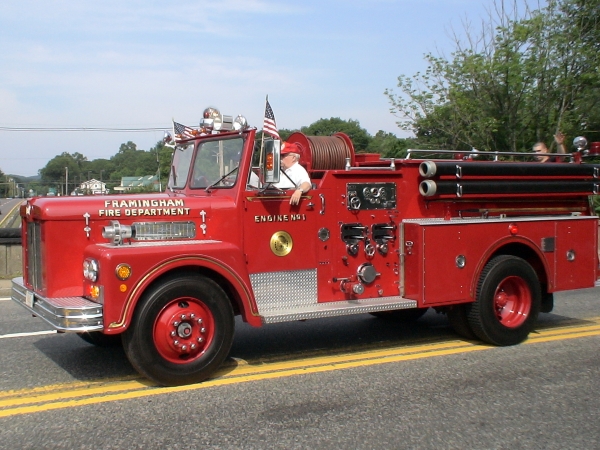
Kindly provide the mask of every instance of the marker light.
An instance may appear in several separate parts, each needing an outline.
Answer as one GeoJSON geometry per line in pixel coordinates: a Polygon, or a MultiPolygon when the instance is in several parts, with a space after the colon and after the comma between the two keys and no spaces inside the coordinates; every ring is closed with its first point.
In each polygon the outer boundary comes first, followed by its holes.
{"type": "Polygon", "coordinates": [[[515,235],[518,234],[518,227],[515,223],[509,225],[509,231],[511,235],[515,235]]]}
{"type": "Polygon", "coordinates": [[[115,272],[117,277],[118,278],[123,281],[127,280],[131,275],[132,271],[131,267],[127,264],[119,264],[116,268],[115,272]]]}
{"type": "Polygon", "coordinates": [[[89,296],[92,298],[97,299],[100,295],[100,289],[99,287],[95,285],[91,285],[89,288],[89,296]]]}

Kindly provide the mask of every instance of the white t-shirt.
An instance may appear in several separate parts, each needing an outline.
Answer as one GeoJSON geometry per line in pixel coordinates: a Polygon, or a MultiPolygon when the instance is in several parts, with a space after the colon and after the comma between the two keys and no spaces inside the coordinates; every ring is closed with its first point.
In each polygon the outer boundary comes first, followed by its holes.
{"type": "Polygon", "coordinates": [[[287,178],[285,175],[281,174],[279,182],[275,184],[276,187],[282,189],[294,189],[299,188],[302,183],[305,182],[311,183],[310,178],[306,170],[300,164],[296,162],[289,168],[285,170],[285,174],[287,174],[287,178]],[[294,186],[290,181],[290,179],[296,184],[294,186]]]}

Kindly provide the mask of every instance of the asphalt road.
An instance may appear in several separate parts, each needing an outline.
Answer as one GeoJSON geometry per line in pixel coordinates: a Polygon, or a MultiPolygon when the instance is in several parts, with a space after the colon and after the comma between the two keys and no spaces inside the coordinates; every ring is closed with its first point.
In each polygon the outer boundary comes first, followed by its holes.
{"type": "Polygon", "coordinates": [[[525,344],[504,348],[490,347],[456,338],[443,316],[430,311],[415,324],[407,327],[366,315],[274,325],[256,329],[238,321],[235,341],[228,364],[218,377],[201,384],[177,388],[156,387],[134,373],[121,349],[94,348],[75,335],[48,333],[48,327],[9,300],[0,301],[0,448],[38,449],[43,448],[142,448],[146,449],[245,448],[299,448],[520,449],[600,449],[600,288],[557,294],[555,312],[541,315],[538,327],[525,344]]]}
{"type": "Polygon", "coordinates": [[[18,207],[23,201],[23,199],[13,198],[12,199],[0,198],[0,228],[16,228],[20,227],[20,217],[18,213],[18,207]]]}

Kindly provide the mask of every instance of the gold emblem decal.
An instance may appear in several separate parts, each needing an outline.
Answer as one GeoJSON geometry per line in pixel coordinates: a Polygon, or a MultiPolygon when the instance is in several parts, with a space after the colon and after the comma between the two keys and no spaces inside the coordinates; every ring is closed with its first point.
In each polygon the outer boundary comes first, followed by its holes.
{"type": "Polygon", "coordinates": [[[282,231],[278,231],[272,235],[270,242],[270,247],[273,253],[277,256],[284,256],[288,255],[291,251],[293,246],[293,242],[292,238],[288,232],[282,231]]]}

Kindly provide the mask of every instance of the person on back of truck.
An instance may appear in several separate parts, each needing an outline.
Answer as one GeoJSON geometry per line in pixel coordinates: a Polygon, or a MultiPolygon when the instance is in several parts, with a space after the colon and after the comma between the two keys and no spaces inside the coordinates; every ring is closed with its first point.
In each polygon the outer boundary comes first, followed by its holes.
{"type": "MultiPolygon", "coordinates": [[[[544,142],[537,142],[533,147],[533,152],[538,153],[534,158],[539,162],[560,162],[564,161],[564,158],[555,156],[551,156],[548,148],[544,142]]],[[[555,141],[557,145],[557,153],[562,154],[566,154],[566,148],[564,142],[565,136],[559,131],[554,137],[555,141]]]]}
{"type": "Polygon", "coordinates": [[[306,170],[299,163],[301,151],[296,143],[283,142],[281,150],[281,161],[282,175],[279,182],[274,185],[280,189],[295,189],[295,191],[290,199],[290,204],[294,206],[298,204],[302,195],[311,189],[311,183],[310,178],[306,170]]]}

